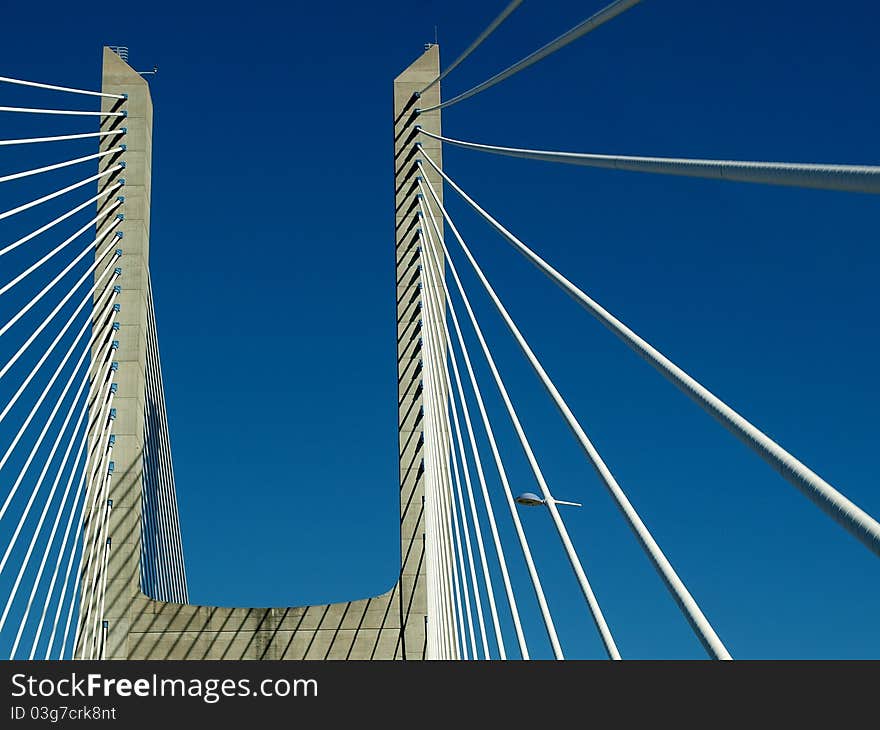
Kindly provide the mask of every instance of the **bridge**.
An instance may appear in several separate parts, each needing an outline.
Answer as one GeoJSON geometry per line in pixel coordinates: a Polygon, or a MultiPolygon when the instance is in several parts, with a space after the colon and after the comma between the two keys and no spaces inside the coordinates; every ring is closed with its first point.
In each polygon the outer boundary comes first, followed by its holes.
{"type": "Polygon", "coordinates": [[[552,611],[551,587],[521,515],[527,508],[544,510],[582,600],[584,626],[597,633],[608,659],[624,659],[602,600],[565,520],[584,495],[554,493],[521,404],[508,386],[500,351],[489,339],[472,300],[486,296],[522,356],[708,657],[727,661],[736,655],[650,529],[650,515],[642,514],[518,323],[451,214],[445,196],[453,195],[547,279],[623,345],[705,412],[707,427],[722,427],[836,524],[838,540],[853,540],[880,556],[880,522],[709,388],[589,293],[583,272],[562,272],[504,221],[504,211],[489,210],[443,164],[444,149],[645,174],[703,178],[707,185],[789,186],[872,195],[880,194],[880,166],[643,156],[515,147],[445,135],[441,125],[442,111],[474,97],[610,23],[622,22],[639,0],[617,0],[486,80],[450,98],[441,97],[441,82],[483,44],[523,3],[509,2],[445,70],[433,43],[393,81],[394,247],[396,264],[400,563],[396,584],[379,596],[323,605],[241,608],[190,604],[150,270],[153,108],[148,79],[128,64],[127,49],[104,47],[101,90],[80,89],[3,76],[0,86],[32,92],[35,106],[0,106],[0,116],[56,120],[57,132],[8,137],[0,130],[0,147],[56,151],[53,163],[0,172],[3,192],[27,186],[4,197],[0,220],[0,575],[0,648],[14,659],[529,659],[534,639],[522,616],[524,603],[534,604],[554,658],[567,656],[552,611]],[[525,486],[510,477],[509,456],[497,435],[500,424],[485,402],[497,396],[533,482],[525,486]],[[55,170],[95,168],[97,172],[60,187],[37,188],[55,170]],[[40,107],[40,95],[51,91],[85,103],[57,108],[40,107]],[[93,118],[96,131],[69,134],[63,120],[76,116],[93,118]],[[65,143],[86,140],[97,150],[78,158],[63,154],[65,143]],[[514,561],[525,567],[522,585],[512,578],[514,561]],[[75,221],[83,224],[69,236],[61,233],[75,221]]]}

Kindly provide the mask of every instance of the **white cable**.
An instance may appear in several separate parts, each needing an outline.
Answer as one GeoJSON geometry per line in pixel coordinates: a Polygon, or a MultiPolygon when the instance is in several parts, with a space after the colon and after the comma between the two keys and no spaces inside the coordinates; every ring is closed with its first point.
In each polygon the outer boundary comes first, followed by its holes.
{"type": "MultiPolygon", "coordinates": [[[[0,631],[4,624],[32,555],[47,515],[52,504],[64,471],[67,466],[74,443],[74,436],[78,433],[88,410],[83,406],[80,410],[80,414],[68,440],[65,451],[40,515],[31,540],[9,596],[0,621],[0,631]]],[[[9,658],[14,659],[23,632],[27,623],[34,598],[41,580],[68,497],[75,473],[75,467],[81,457],[87,441],[87,435],[84,431],[66,484],[61,503],[55,513],[55,517],[47,544],[42,550],[42,558],[29,595],[26,607],[22,615],[9,658]]],[[[58,441],[67,426],[68,418],[60,429],[58,441]]],[[[51,458],[47,462],[47,468],[51,458]]]]}
{"type": "Polygon", "coordinates": [[[575,435],[589,460],[621,511],[640,543],[707,652],[716,659],[732,659],[730,654],[640,518],[616,480],[523,336],[485,276],[469,249],[461,238],[457,236],[463,251],[511,333],[569,427],[575,435]]]}
{"type": "MultiPolygon", "coordinates": [[[[610,660],[617,660],[621,658],[609,628],[564,523],[522,426],[522,425],[484,339],[481,344],[510,418],[552,519],[590,611],[610,660]]],[[[425,178],[427,188],[460,245],[466,248],[463,240],[429,181],[425,178]]],[[[444,242],[443,249],[447,261],[458,285],[460,284],[454,264],[444,242]]],[[[419,189],[424,191],[426,185],[419,179],[419,189]]]]}
{"type": "MultiPolygon", "coordinates": [[[[88,470],[88,454],[87,454],[74,495],[59,550],[58,556],[47,591],[46,597],[31,647],[28,659],[33,660],[42,635],[42,631],[57,581],[62,559],[67,552],[67,545],[79,501],[85,486],[86,475],[88,470]]],[[[67,493],[70,488],[70,479],[65,490],[65,494],[49,539],[49,544],[44,555],[44,562],[49,553],[57,527],[58,520],[63,512],[67,499],[67,493]]],[[[107,310],[102,319],[113,312],[114,295],[109,298],[105,306],[107,310]]],[[[88,430],[85,431],[81,450],[88,442],[88,430]]],[[[107,359],[106,367],[110,368],[112,357],[107,359]]],[[[77,454],[74,464],[78,463],[81,454],[77,454]]],[[[72,562],[74,550],[70,554],[69,562],[72,562]]],[[[35,590],[39,580],[39,576],[35,582],[35,590]]],[[[71,480],[75,473],[71,470],[71,480]]],[[[42,573],[42,564],[39,572],[42,573]]],[[[63,602],[63,597],[58,602],[63,602]]]]}
{"type": "MultiPolygon", "coordinates": [[[[74,516],[77,512],[77,505],[85,483],[86,469],[87,463],[84,463],[80,474],[80,478],[74,496],[74,500],[69,513],[54,570],[47,590],[47,594],[33,640],[28,659],[33,661],[42,635],[42,631],[57,581],[62,559],[65,554],[74,516]]],[[[71,560],[76,549],[72,549],[70,555],[71,560]]]]}
{"type": "MultiPolygon", "coordinates": [[[[106,274],[110,272],[108,268],[96,279],[95,284],[85,296],[51,343],[45,350],[36,364],[13,395],[5,407],[0,413],[0,424],[4,420],[19,398],[55,349],[63,337],[72,326],[79,314],[92,299],[95,289],[106,274]]],[[[73,347],[91,323],[88,319],[83,324],[81,330],[75,337],[67,356],[68,359],[73,347]]]]}
{"type": "Polygon", "coordinates": [[[641,0],[617,0],[549,43],[487,80],[447,101],[420,111],[425,112],[445,108],[477,94],[499,83],[557,51],[614,18],[638,3],[641,0]]]}
{"type": "MultiPolygon", "coordinates": [[[[91,587],[88,597],[81,593],[81,607],[74,639],[74,647],[81,646],[80,658],[84,659],[89,640],[89,627],[92,623],[92,610],[97,601],[96,590],[99,560],[94,555],[99,548],[104,530],[104,517],[107,512],[102,512],[98,524],[93,527],[93,520],[96,509],[101,509],[106,500],[107,487],[110,479],[109,465],[112,447],[108,447],[93,473],[97,479],[93,480],[96,485],[95,498],[90,507],[86,525],[83,531],[83,553],[88,548],[88,559],[80,574],[80,587],[91,587]]],[[[115,394],[111,391],[107,404],[111,406],[115,394]]],[[[107,443],[109,435],[102,433],[102,442],[107,443]]],[[[109,432],[109,420],[107,429],[109,432]]]]}
{"type": "MultiPolygon", "coordinates": [[[[464,597],[465,614],[462,618],[462,627],[466,616],[471,649],[471,655],[476,659],[477,653],[473,614],[470,599],[470,592],[468,585],[462,548],[462,530],[466,541],[470,543],[468,527],[464,520],[464,512],[459,471],[455,451],[451,451],[453,475],[460,507],[457,507],[455,499],[452,501],[453,519],[458,557],[458,562],[461,567],[459,573],[461,584],[461,591],[464,597]],[[460,511],[462,518],[461,524],[458,516],[460,511]]],[[[462,643],[466,659],[467,642],[462,637],[462,643]]],[[[471,567],[471,577],[473,582],[475,571],[471,567]]],[[[479,603],[479,596],[475,593],[475,602],[479,603]]],[[[470,563],[473,564],[472,555],[469,555],[470,563]]]]}
{"type": "MultiPolygon", "coordinates": [[[[422,330],[429,342],[431,349],[439,354],[439,348],[435,331],[431,324],[434,316],[440,316],[435,311],[433,298],[430,294],[431,283],[425,275],[426,261],[422,258],[422,301],[425,305],[422,312],[422,330]]],[[[461,535],[458,523],[458,512],[454,499],[450,499],[453,521],[458,538],[457,544],[461,569],[461,577],[467,610],[467,618],[473,659],[479,659],[477,649],[474,628],[464,562],[461,549],[461,535]]],[[[473,558],[468,527],[466,522],[463,501],[460,501],[462,508],[461,514],[465,541],[469,558],[470,570],[478,616],[479,625],[483,639],[484,657],[489,659],[489,653],[473,558]]],[[[454,449],[450,448],[452,472],[460,500],[462,494],[457,460],[454,449]]],[[[439,389],[436,380],[432,380],[432,389],[439,389]]],[[[429,377],[434,377],[434,372],[429,372],[429,377]]],[[[446,391],[451,394],[451,389],[446,391]]]]}
{"type": "Polygon", "coordinates": [[[439,361],[439,355],[435,351],[430,342],[424,342],[425,359],[430,385],[427,402],[430,415],[431,440],[433,461],[434,493],[438,508],[435,513],[439,567],[438,576],[440,583],[441,610],[444,617],[441,627],[445,654],[444,659],[456,658],[453,652],[453,638],[457,633],[450,584],[453,573],[454,560],[451,554],[451,532],[447,485],[451,487],[449,480],[449,471],[446,461],[448,457],[448,444],[445,437],[448,433],[448,424],[444,418],[444,410],[440,407],[442,391],[434,373],[439,361]]]}
{"type": "Polygon", "coordinates": [[[25,108],[0,106],[0,112],[5,112],[28,113],[57,115],[80,116],[120,117],[126,117],[128,112],[90,111],[68,110],[54,110],[38,108],[25,108]]]}
{"type": "Polygon", "coordinates": [[[97,195],[84,202],[50,222],[5,247],[0,250],[0,256],[6,254],[70,217],[85,208],[122,187],[121,183],[118,182],[106,188],[97,195]]]}
{"type": "Polygon", "coordinates": [[[66,167],[88,161],[102,158],[108,155],[124,151],[122,147],[118,146],[107,150],[90,155],[72,159],[51,165],[33,169],[0,177],[0,183],[2,183],[66,167]]]}
{"type": "Polygon", "coordinates": [[[523,0],[512,0],[493,20],[453,63],[421,90],[419,94],[423,93],[447,76],[453,70],[459,65],[478,47],[506,20],[508,16],[522,4],[523,0]]]}
{"type": "Polygon", "coordinates": [[[42,197],[4,212],[0,214],[0,220],[1,220],[36,206],[67,193],[73,190],[110,175],[124,168],[121,164],[116,164],[102,172],[42,197]]]}
{"type": "MultiPolygon", "coordinates": [[[[57,605],[50,637],[45,656],[46,660],[50,658],[58,627],[59,620],[70,579],[71,571],[76,550],[71,549],[62,585],[62,592],[57,605]]],[[[78,532],[82,537],[83,547],[79,552],[79,557],[75,574],[77,582],[81,571],[85,554],[85,537],[84,526],[87,509],[95,482],[90,478],[87,483],[85,496],[81,506],[78,521],[78,532]]],[[[109,441],[110,417],[110,406],[114,394],[109,390],[100,410],[99,417],[94,423],[104,423],[100,435],[98,443],[107,445],[109,441]]],[[[64,651],[67,644],[72,617],[73,609],[76,604],[76,592],[79,584],[75,582],[69,604],[59,657],[63,658],[64,651]]],[[[110,377],[106,377],[103,382],[104,386],[109,387],[110,377]]]]}
{"type": "Polygon", "coordinates": [[[797,163],[632,156],[566,152],[513,148],[467,142],[440,136],[417,127],[417,131],[429,137],[464,148],[512,157],[584,166],[649,173],[725,180],[741,182],[880,194],[880,166],[815,163],[797,163]]]}
{"type": "Polygon", "coordinates": [[[117,200],[103,210],[78,231],[78,232],[51,250],[13,279],[0,288],[0,295],[4,294],[17,284],[19,283],[75,240],[82,233],[93,225],[106,218],[122,204],[122,200],[117,200]]]}
{"type": "MultiPolygon", "coordinates": [[[[74,638],[74,646],[81,646],[81,658],[85,658],[85,651],[90,645],[88,658],[92,658],[92,650],[97,637],[97,626],[93,618],[90,622],[93,608],[97,609],[96,587],[98,583],[100,558],[96,559],[95,554],[106,541],[107,512],[106,508],[111,472],[109,466],[113,448],[109,441],[109,433],[111,426],[111,420],[107,419],[99,441],[107,445],[103,457],[97,460],[90,476],[90,483],[96,484],[95,495],[88,505],[88,513],[82,529],[84,550],[88,549],[88,559],[80,575],[81,586],[90,586],[90,592],[87,596],[81,592],[81,606],[74,638]],[[99,523],[95,524],[94,516],[97,510],[101,510],[99,523]],[[89,629],[91,625],[91,642],[89,642],[89,629]]],[[[111,390],[106,406],[111,407],[115,393],[111,390]]]]}
{"type": "Polygon", "coordinates": [[[124,128],[114,130],[99,132],[77,134],[32,138],[27,138],[0,140],[0,146],[6,146],[50,142],[74,140],[89,138],[100,138],[125,134],[124,128]]]}
{"type": "MultiPolygon", "coordinates": [[[[96,248],[106,235],[120,222],[117,218],[78,254],[63,270],[0,329],[0,337],[34,306],[72,269],[94,248],[96,248]]],[[[0,379],[5,375],[9,368],[55,315],[73,295],[78,287],[82,284],[110,249],[108,248],[101,257],[96,259],[89,269],[77,282],[74,286],[31,336],[23,347],[7,364],[0,372],[0,379]]],[[[73,235],[76,237],[86,230],[88,225],[73,235]]],[[[113,238],[119,238],[118,234],[113,238]]]]}
{"type": "MultiPolygon", "coordinates": [[[[12,536],[6,545],[5,551],[0,562],[0,573],[1,575],[15,546],[32,507],[41,489],[46,475],[58,449],[65,431],[75,411],[81,395],[89,381],[87,368],[67,411],[66,415],[53,443],[48,456],[38,477],[12,536]]],[[[0,631],[4,625],[9,607],[8,603],[6,609],[0,617],[0,631]]],[[[26,565],[37,536],[36,531],[24,563],[26,565]]],[[[67,396],[66,390],[59,399],[59,403],[67,396]]],[[[46,425],[50,425],[54,419],[55,410],[52,416],[46,425]]],[[[18,587],[18,581],[16,581],[13,591],[13,596],[18,587]]],[[[17,489],[24,472],[14,486],[17,489]]],[[[45,431],[38,440],[38,446],[42,441],[45,431]]],[[[85,407],[80,411],[85,414],[85,407]]]]}
{"type": "MultiPolygon", "coordinates": [[[[69,360],[74,348],[78,341],[78,338],[71,346],[60,364],[34,405],[12,441],[0,461],[0,470],[4,467],[13,451],[22,437],[22,436],[50,391],[66,364],[69,360]]],[[[14,494],[15,490],[13,489],[6,499],[2,507],[0,507],[0,520],[3,516],[14,494]]],[[[107,268],[111,268],[116,259],[114,258],[107,268]]],[[[86,349],[81,357],[88,353],[86,349]]]]}
{"type": "Polygon", "coordinates": [[[21,85],[50,90],[67,92],[84,95],[99,97],[118,99],[126,99],[126,94],[114,94],[85,90],[74,88],[47,84],[23,80],[0,76],[0,82],[21,85]]]}
{"type": "Polygon", "coordinates": [[[782,447],[666,357],[587,295],[535,253],[484,210],[441,170],[422,149],[422,154],[458,194],[543,273],[663,375],[778,471],[785,478],[873,552],[880,556],[880,523],[856,505],[782,447]]]}
{"type": "MultiPolygon", "coordinates": [[[[495,597],[479,519],[473,494],[473,490],[461,432],[457,409],[452,395],[453,391],[448,369],[445,369],[446,386],[450,394],[450,402],[457,439],[457,443],[469,502],[471,521],[474,527],[484,581],[495,633],[501,659],[506,659],[506,654],[501,633],[495,597]]],[[[474,564],[469,537],[466,531],[467,543],[471,574],[476,598],[478,618],[484,650],[488,659],[488,644],[482,610],[480,603],[474,564]]],[[[423,269],[430,281],[432,291],[439,298],[439,288],[436,283],[433,270],[428,269],[427,264],[423,269]]],[[[425,225],[428,237],[427,245],[436,248],[433,237],[425,225]]],[[[448,343],[449,338],[444,319],[444,334],[448,343]]],[[[464,398],[463,391],[459,389],[459,400],[464,398]]],[[[464,505],[462,504],[463,516],[464,521],[464,505]]],[[[436,338],[441,335],[435,333],[436,338]]],[[[453,449],[453,459],[455,454],[453,449]]]]}
{"type": "MultiPolygon", "coordinates": [[[[556,660],[564,658],[551,613],[544,594],[539,575],[530,550],[513,497],[509,482],[477,380],[449,290],[444,279],[441,279],[456,335],[468,372],[470,381],[480,412],[482,421],[492,452],[494,461],[501,481],[509,511],[527,567],[548,637],[556,660]]],[[[505,576],[505,586],[507,591],[516,629],[521,652],[524,659],[529,659],[529,654],[518,615],[509,578],[505,576]]],[[[459,289],[466,307],[470,315],[470,320],[479,339],[482,339],[482,332],[471,309],[462,287],[459,289]]],[[[430,206],[425,205],[433,228],[438,238],[443,237],[430,206]]],[[[490,511],[490,521],[493,531],[493,537],[498,542],[498,533],[490,511]]]]}
{"type": "MultiPolygon", "coordinates": [[[[494,544],[518,636],[521,640],[521,648],[524,658],[528,658],[515,599],[510,581],[503,549],[498,532],[479,453],[454,349],[450,346],[450,360],[458,394],[468,434],[471,450],[481,487],[484,505],[489,519],[494,544]]],[[[488,570],[481,533],[478,539],[484,578],[489,586],[490,606],[496,638],[502,660],[506,658],[495,601],[488,570]]],[[[454,402],[452,401],[456,430],[462,462],[467,464],[461,437],[461,431],[454,402]]],[[[465,473],[471,513],[475,522],[477,513],[468,471],[465,466],[465,473]]],[[[426,224],[424,201],[419,198],[419,218],[426,224]]],[[[430,227],[425,224],[425,232],[434,245],[430,227]]],[[[444,319],[443,326],[448,341],[451,339],[444,319]]],[[[444,284],[444,290],[451,309],[451,300],[444,284]]],[[[432,249],[432,258],[436,260],[436,256],[432,249]]],[[[451,381],[447,385],[452,393],[451,381]]]]}

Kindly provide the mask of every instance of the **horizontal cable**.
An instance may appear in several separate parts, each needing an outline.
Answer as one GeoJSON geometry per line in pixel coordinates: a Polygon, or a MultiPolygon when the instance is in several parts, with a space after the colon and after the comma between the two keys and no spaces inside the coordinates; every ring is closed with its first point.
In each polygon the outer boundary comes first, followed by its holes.
{"type": "Polygon", "coordinates": [[[107,131],[46,137],[0,140],[0,146],[4,146],[72,140],[110,136],[125,134],[126,130],[123,127],[118,129],[107,131]]]}
{"type": "Polygon", "coordinates": [[[67,193],[71,191],[112,174],[124,168],[122,164],[117,164],[104,171],[47,195],[24,204],[4,212],[0,214],[0,220],[1,220],[36,206],[67,193]]]}
{"type": "Polygon", "coordinates": [[[567,164],[649,173],[726,180],[741,182],[880,194],[880,166],[815,163],[796,163],[631,156],[551,151],[504,147],[456,140],[429,132],[417,127],[417,131],[428,136],[459,147],[512,157],[567,164]]]}
{"type": "Polygon", "coordinates": [[[1,249],[0,250],[0,256],[4,255],[65,220],[80,211],[104,197],[108,196],[121,187],[123,183],[117,182],[98,194],[36,230],[1,249]]]}
{"type": "Polygon", "coordinates": [[[447,76],[453,70],[459,65],[485,41],[518,7],[522,4],[523,0],[512,0],[493,20],[453,63],[448,67],[420,91],[419,94],[423,93],[447,76]]]}
{"type": "Polygon", "coordinates": [[[478,213],[543,273],[623,341],[629,347],[754,451],[828,515],[873,552],[880,556],[880,522],[856,505],[759,429],[648,343],[563,276],[503,226],[469,196],[422,150],[422,155],[453,189],[478,213]]]}
{"type": "Polygon", "coordinates": [[[125,94],[113,94],[93,91],[61,86],[52,85],[0,76],[0,82],[58,91],[66,92],[84,95],[108,98],[121,99],[127,98],[125,94]]]}
{"type": "Polygon", "coordinates": [[[73,159],[47,166],[0,177],[0,183],[22,178],[66,167],[88,161],[102,158],[108,155],[124,151],[125,147],[118,146],[108,150],[90,155],[73,159]]]}
{"type": "Polygon", "coordinates": [[[477,94],[503,81],[564,47],[619,15],[638,3],[641,0],[617,0],[592,16],[583,21],[562,35],[489,79],[443,103],[418,111],[425,112],[448,107],[477,94]]]}
{"type": "Polygon", "coordinates": [[[36,108],[29,108],[0,106],[0,112],[28,113],[58,115],[83,116],[118,117],[127,117],[127,111],[108,112],[102,111],[55,110],[36,108]]]}

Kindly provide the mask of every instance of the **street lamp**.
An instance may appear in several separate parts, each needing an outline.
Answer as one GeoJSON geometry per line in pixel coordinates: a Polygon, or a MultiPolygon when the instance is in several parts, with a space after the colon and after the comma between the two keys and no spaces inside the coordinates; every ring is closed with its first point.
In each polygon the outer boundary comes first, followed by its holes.
{"type": "MultiPolygon", "coordinates": [[[[514,501],[523,506],[533,506],[546,505],[548,501],[531,492],[526,492],[517,496],[514,501]]],[[[582,504],[574,502],[558,500],[551,498],[552,502],[557,505],[565,505],[578,507],[582,507],[582,504]]]]}

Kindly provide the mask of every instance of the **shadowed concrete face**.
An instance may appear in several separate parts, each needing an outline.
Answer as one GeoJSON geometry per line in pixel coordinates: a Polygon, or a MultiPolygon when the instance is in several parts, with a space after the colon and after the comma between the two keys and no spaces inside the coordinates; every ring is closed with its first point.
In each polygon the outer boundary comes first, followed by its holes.
{"type": "MultiPolygon", "coordinates": [[[[104,128],[127,125],[124,245],[118,361],[114,458],[116,469],[108,491],[114,502],[108,529],[113,538],[103,617],[107,622],[106,658],[126,659],[423,659],[426,655],[427,621],[424,480],[421,398],[421,350],[414,143],[416,122],[429,131],[440,133],[440,112],[416,116],[416,92],[439,74],[439,48],[433,45],[394,81],[395,248],[397,276],[398,406],[399,425],[401,569],[391,590],[375,597],[328,605],[280,608],[232,608],[188,605],[187,601],[166,421],[149,276],[149,213],[152,136],[152,107],[147,83],[114,53],[105,47],[103,89],[106,93],[127,93],[128,118],[121,123],[110,117],[104,128]]],[[[99,454],[101,426],[96,416],[90,426],[90,446],[99,454]]],[[[439,83],[417,102],[425,107],[439,102],[439,83]]],[[[434,160],[441,162],[439,143],[423,140],[434,160]]],[[[80,582],[86,595],[99,583],[87,577],[80,582]]],[[[84,536],[87,550],[96,550],[90,528],[84,536]]],[[[430,178],[437,190],[443,190],[437,174],[430,178]]],[[[105,110],[120,102],[105,98],[105,110]]],[[[91,515],[91,524],[98,524],[99,511],[91,515]]]]}

